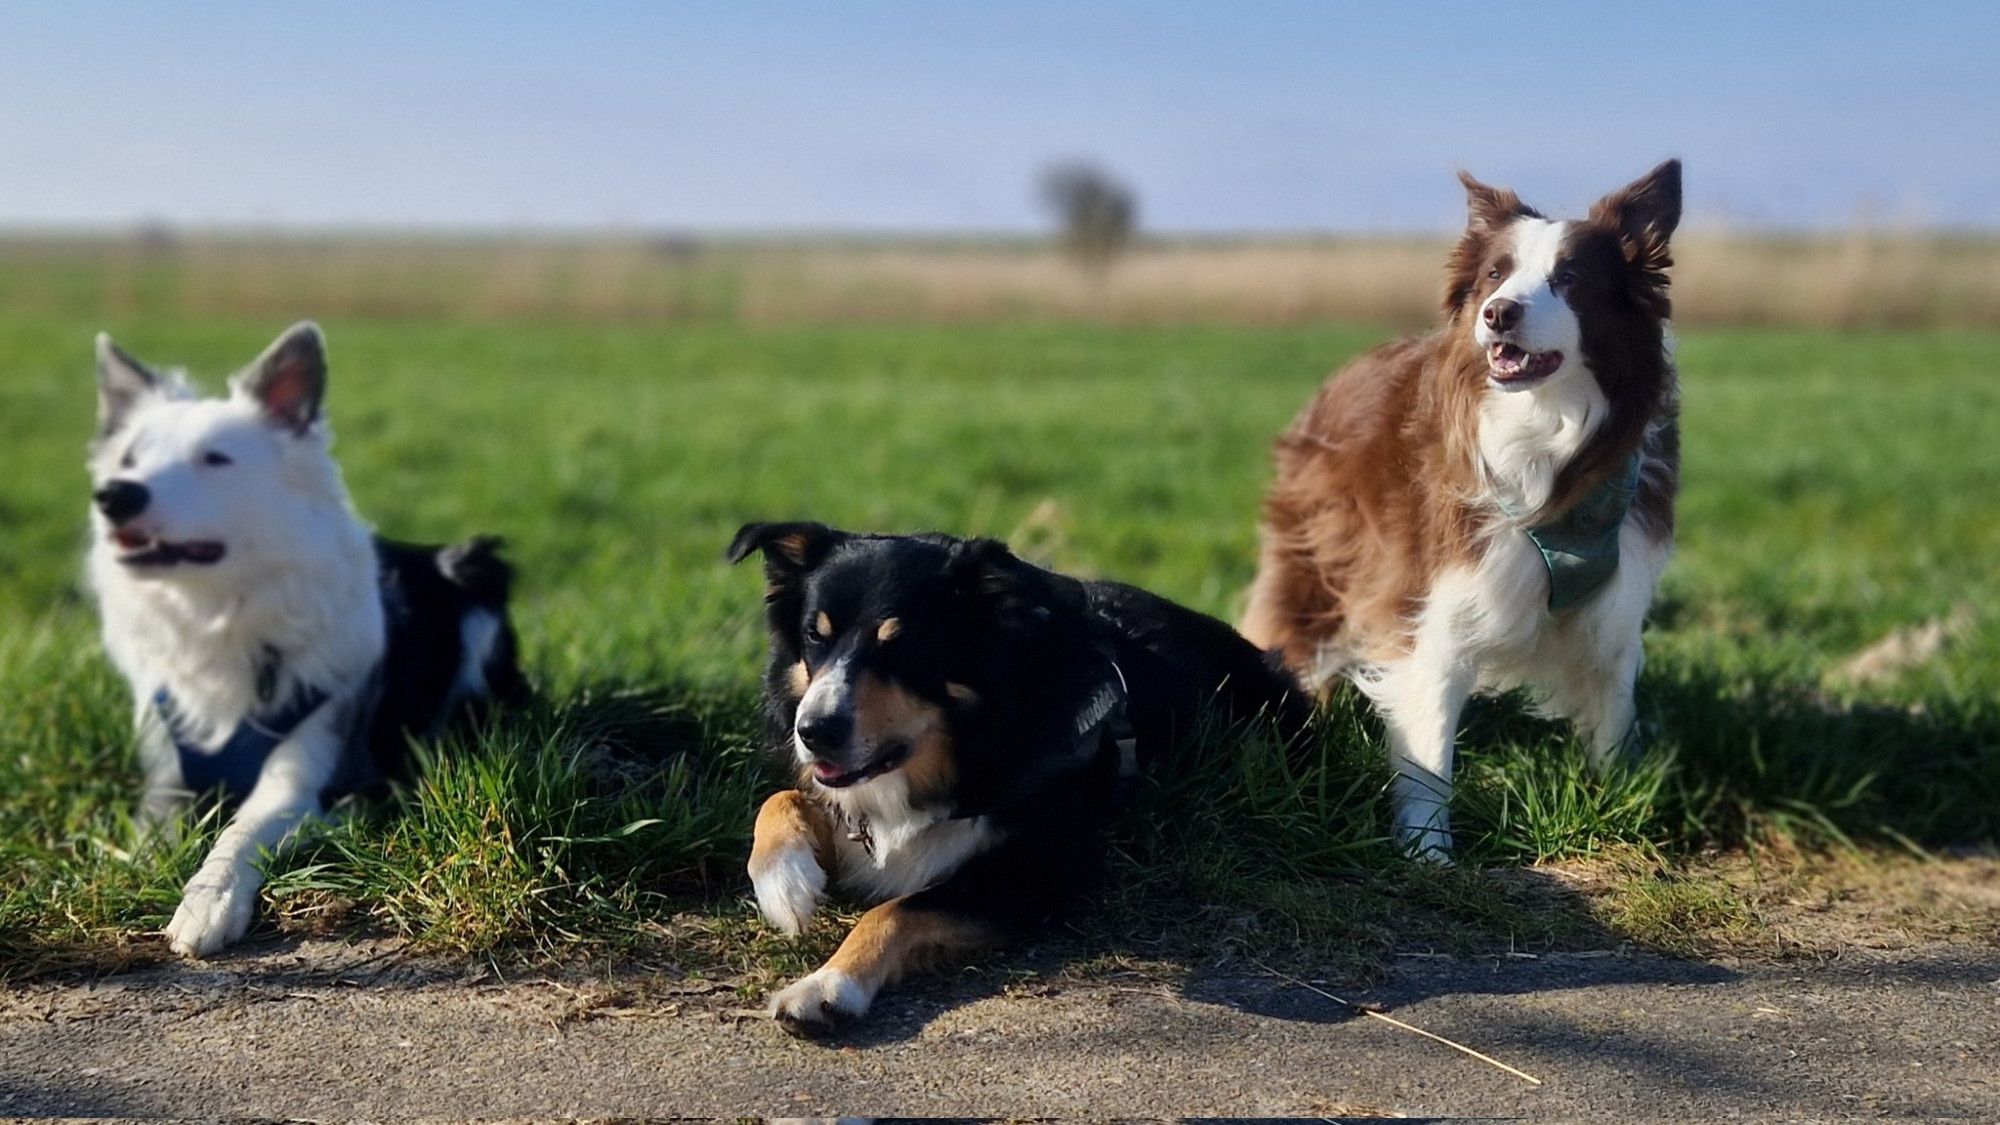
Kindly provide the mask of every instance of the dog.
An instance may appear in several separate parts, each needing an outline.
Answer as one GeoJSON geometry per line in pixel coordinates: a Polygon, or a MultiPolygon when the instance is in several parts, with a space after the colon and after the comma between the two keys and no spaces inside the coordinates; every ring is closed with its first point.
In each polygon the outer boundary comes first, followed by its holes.
{"type": "Polygon", "coordinates": [[[1582,221],[1550,221],[1506,191],[1460,174],[1469,202],[1469,222],[1449,261],[1441,323],[1431,334],[1386,345],[1359,358],[1327,382],[1276,444],[1276,474],[1262,513],[1259,564],[1240,627],[1252,642],[1278,652],[1309,686],[1322,692],[1345,676],[1370,697],[1389,731],[1397,839],[1414,855],[1447,858],[1454,742],[1462,708],[1473,692],[1529,688],[1547,714],[1568,720],[1601,768],[1636,740],[1634,690],[1642,659],[1641,625],[1672,548],[1678,473],[1678,383],[1671,353],[1668,249],[1681,209],[1681,165],[1671,160],[1596,203],[1582,221]]]}
{"type": "Polygon", "coordinates": [[[795,763],[799,786],[768,798],[756,818],[749,872],[763,919],[788,936],[804,932],[832,882],[873,905],[824,966],[774,995],[769,1012],[794,1034],[818,1034],[864,1015],[881,989],[924,962],[985,948],[1027,932],[1084,886],[1102,858],[1104,831],[1124,795],[1210,712],[1236,722],[1263,716],[1295,740],[1313,709],[1296,682],[1226,624],[1131,586],[1066,577],[1023,562],[995,539],[855,534],[811,522],[745,525],[727,551],[731,562],[763,554],[770,653],[763,693],[769,738],[795,763]]]}
{"type": "Polygon", "coordinates": [[[96,342],[100,425],[90,451],[93,537],[86,562],[108,656],[131,687],[145,788],[139,822],[171,831],[196,798],[217,797],[234,812],[185,890],[165,933],[174,952],[204,958],[239,939],[249,927],[262,879],[257,860],[345,795],[370,793],[404,774],[409,737],[427,737],[470,707],[526,694],[506,605],[511,575],[494,538],[477,538],[443,549],[376,539],[351,508],[321,409],[328,373],[320,329],[304,322],[286,332],[232,381],[227,397],[201,398],[180,372],[153,372],[101,334],[96,342]]]}

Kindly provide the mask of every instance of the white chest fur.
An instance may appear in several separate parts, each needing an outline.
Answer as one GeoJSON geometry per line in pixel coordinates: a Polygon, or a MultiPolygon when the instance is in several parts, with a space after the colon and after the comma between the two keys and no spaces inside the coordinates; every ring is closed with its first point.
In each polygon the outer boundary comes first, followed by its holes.
{"type": "Polygon", "coordinates": [[[909,804],[906,780],[898,774],[891,774],[848,790],[823,791],[842,811],[852,829],[837,827],[834,841],[837,858],[835,878],[843,887],[872,902],[913,893],[940,882],[966,861],[998,842],[999,834],[985,817],[954,819],[942,811],[917,810],[909,804]]]}
{"type": "Polygon", "coordinates": [[[838,880],[844,888],[870,901],[880,901],[913,893],[940,882],[969,859],[990,847],[998,838],[984,817],[958,820],[940,820],[911,831],[897,832],[887,844],[883,836],[872,832],[872,849],[844,834],[835,841],[841,859],[838,880]]]}

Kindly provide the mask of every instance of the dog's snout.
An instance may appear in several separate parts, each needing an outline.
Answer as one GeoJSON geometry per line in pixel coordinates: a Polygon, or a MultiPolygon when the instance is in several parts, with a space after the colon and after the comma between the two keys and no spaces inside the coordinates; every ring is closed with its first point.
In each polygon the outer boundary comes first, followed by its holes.
{"type": "Polygon", "coordinates": [[[1525,310],[1519,302],[1506,298],[1494,298],[1486,303],[1482,311],[1482,318],[1487,327],[1496,332],[1510,331],[1520,323],[1525,310]]]}
{"type": "Polygon", "coordinates": [[[798,738],[814,756],[825,758],[837,757],[845,748],[852,730],[852,721],[848,716],[835,712],[800,714],[796,727],[798,738]]]}
{"type": "Polygon", "coordinates": [[[122,523],[141,514],[150,503],[150,492],[144,485],[128,480],[112,480],[99,487],[93,494],[94,501],[104,516],[113,523],[122,523]]]}

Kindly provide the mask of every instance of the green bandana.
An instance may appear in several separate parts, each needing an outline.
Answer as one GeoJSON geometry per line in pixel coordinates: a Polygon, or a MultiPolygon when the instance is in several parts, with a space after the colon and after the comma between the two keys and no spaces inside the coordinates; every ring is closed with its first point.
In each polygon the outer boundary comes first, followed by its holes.
{"type": "MultiPolygon", "coordinates": [[[[1551,611],[1567,609],[1589,597],[1607,583],[1617,570],[1619,559],[1618,537],[1620,529],[1637,489],[1641,464],[1640,454],[1634,452],[1622,475],[1604,481],[1554,521],[1523,529],[1542,555],[1550,580],[1548,606],[1551,611]]],[[[1519,515],[1503,503],[1502,509],[1512,516],[1519,515]]]]}

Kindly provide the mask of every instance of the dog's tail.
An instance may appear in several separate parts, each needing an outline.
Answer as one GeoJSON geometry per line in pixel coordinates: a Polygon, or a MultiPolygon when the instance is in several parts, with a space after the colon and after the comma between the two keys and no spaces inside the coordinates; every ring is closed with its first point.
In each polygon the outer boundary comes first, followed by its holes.
{"type": "Polygon", "coordinates": [[[442,548],[437,555],[438,568],[447,578],[465,591],[475,603],[496,610],[505,608],[513,581],[513,569],[500,554],[505,541],[499,536],[480,535],[442,548]]]}

